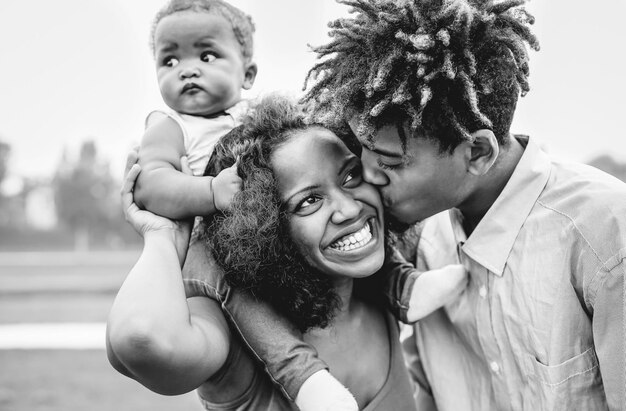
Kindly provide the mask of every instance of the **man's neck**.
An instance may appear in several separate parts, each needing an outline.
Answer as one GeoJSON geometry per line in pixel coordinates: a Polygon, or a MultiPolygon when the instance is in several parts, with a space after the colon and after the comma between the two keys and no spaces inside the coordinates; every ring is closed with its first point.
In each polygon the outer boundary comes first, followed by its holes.
{"type": "Polygon", "coordinates": [[[487,212],[495,202],[508,182],[524,152],[524,148],[515,137],[511,135],[509,142],[506,146],[501,146],[499,158],[488,173],[480,177],[480,181],[473,193],[464,204],[458,207],[464,217],[463,224],[464,230],[468,238],[487,212]]]}

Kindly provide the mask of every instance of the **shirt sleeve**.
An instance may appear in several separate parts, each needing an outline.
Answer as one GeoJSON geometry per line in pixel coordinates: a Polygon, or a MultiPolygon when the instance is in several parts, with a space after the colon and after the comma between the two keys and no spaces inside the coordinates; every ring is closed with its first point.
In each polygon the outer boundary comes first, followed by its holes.
{"type": "Polygon", "coordinates": [[[617,264],[607,272],[606,271],[596,293],[593,317],[593,339],[600,367],[600,371],[607,400],[610,410],[621,410],[626,409],[626,364],[625,337],[626,319],[625,289],[624,278],[626,274],[626,249],[622,249],[617,258],[617,264]]]}
{"type": "Polygon", "coordinates": [[[208,297],[219,302],[223,302],[229,290],[229,288],[224,279],[224,274],[222,269],[215,261],[202,242],[196,241],[190,245],[186,260],[182,270],[184,287],[187,298],[199,296],[203,296],[208,297]]]}

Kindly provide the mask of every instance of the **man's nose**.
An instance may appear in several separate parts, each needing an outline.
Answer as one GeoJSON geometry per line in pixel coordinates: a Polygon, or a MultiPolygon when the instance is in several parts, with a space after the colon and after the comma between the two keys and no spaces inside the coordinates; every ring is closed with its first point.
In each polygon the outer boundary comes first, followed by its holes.
{"type": "Polygon", "coordinates": [[[384,186],[389,183],[389,179],[385,172],[380,167],[377,162],[376,156],[372,153],[368,152],[367,150],[363,150],[361,157],[362,164],[363,170],[363,177],[365,181],[373,185],[378,186],[384,186]]]}

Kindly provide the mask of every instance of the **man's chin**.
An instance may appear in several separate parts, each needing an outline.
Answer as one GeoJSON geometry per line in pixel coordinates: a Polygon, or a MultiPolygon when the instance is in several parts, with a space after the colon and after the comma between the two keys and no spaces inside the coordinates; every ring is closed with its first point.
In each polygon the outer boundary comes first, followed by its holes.
{"type": "Polygon", "coordinates": [[[413,224],[401,221],[397,218],[389,213],[385,213],[384,222],[385,220],[385,227],[386,231],[395,235],[401,237],[403,233],[405,233],[413,224]]]}

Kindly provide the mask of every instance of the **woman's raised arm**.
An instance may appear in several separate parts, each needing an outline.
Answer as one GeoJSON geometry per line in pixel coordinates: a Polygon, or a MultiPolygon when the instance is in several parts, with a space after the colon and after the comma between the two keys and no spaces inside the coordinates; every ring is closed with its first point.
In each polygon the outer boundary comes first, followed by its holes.
{"type": "Polygon", "coordinates": [[[216,302],[206,297],[186,298],[182,279],[181,268],[189,239],[190,223],[174,222],[137,208],[132,199],[132,188],[141,169],[130,158],[122,191],[122,200],[126,218],[144,238],[144,249],[139,259],[128,275],[117,295],[109,315],[107,327],[107,351],[111,364],[122,373],[136,380],[153,391],[168,395],[180,394],[195,389],[218,370],[226,360],[230,343],[230,333],[220,308],[216,302]]]}

